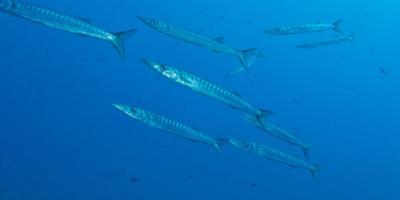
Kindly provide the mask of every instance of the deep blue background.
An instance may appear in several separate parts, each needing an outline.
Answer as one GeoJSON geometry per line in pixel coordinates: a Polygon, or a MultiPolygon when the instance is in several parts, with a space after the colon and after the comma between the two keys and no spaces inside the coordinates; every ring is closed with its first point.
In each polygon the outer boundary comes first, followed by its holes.
{"type": "Polygon", "coordinates": [[[399,125],[400,77],[398,49],[400,42],[399,13],[400,2],[392,0],[291,1],[231,0],[209,1],[154,0],[142,1],[128,0],[112,1],[34,0],[35,3],[76,16],[90,19],[94,23],[110,31],[120,31],[132,28],[141,30],[127,42],[127,61],[122,61],[111,46],[106,42],[54,30],[0,12],[0,98],[0,199],[36,199],[40,200],[101,199],[316,199],[400,199],[400,166],[399,125]],[[227,145],[222,156],[207,146],[188,142],[142,124],[125,116],[110,105],[115,102],[134,105],[159,113],[195,127],[214,137],[228,136],[256,141],[296,155],[301,155],[298,149],[272,138],[245,122],[238,113],[228,107],[209,98],[197,94],[162,77],[141,63],[138,58],[148,58],[196,73],[241,94],[255,105],[273,110],[278,113],[269,120],[283,127],[298,133],[299,137],[312,144],[312,162],[324,164],[320,183],[315,182],[307,171],[291,168],[235,149],[227,145]],[[157,17],[177,25],[205,33],[210,36],[224,36],[227,43],[238,48],[262,48],[268,56],[254,65],[249,75],[243,74],[224,80],[222,76],[240,64],[236,58],[212,52],[165,36],[150,29],[136,19],[137,15],[157,17]],[[343,28],[346,32],[357,31],[356,42],[308,51],[294,48],[297,43],[335,37],[333,32],[279,37],[260,34],[262,30],[271,26],[311,22],[332,22],[340,18],[345,19],[343,28]],[[379,72],[382,66],[390,73],[388,77],[379,72]],[[137,182],[129,182],[134,177],[140,178],[137,182]]]}

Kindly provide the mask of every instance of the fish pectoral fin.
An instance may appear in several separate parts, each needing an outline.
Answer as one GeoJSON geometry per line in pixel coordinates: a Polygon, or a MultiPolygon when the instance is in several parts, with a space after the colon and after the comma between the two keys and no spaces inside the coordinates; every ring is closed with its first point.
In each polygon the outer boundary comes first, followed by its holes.
{"type": "Polygon", "coordinates": [[[80,20],[87,23],[91,23],[93,22],[89,19],[85,18],[77,18],[80,20]]]}
{"type": "Polygon", "coordinates": [[[240,93],[234,91],[233,93],[232,91],[233,94],[239,97],[242,97],[240,93]]]}
{"type": "Polygon", "coordinates": [[[214,39],[214,40],[220,42],[220,43],[224,43],[224,37],[217,37],[215,38],[214,39]]]}
{"type": "Polygon", "coordinates": [[[81,37],[88,37],[88,35],[83,34],[79,33],[75,34],[81,37]]]}

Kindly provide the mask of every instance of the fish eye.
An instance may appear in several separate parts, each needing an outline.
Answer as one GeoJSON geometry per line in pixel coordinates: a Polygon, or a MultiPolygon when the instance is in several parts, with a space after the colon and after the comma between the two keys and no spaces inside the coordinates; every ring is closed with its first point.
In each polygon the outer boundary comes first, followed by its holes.
{"type": "Polygon", "coordinates": [[[161,65],[160,67],[162,71],[166,71],[167,69],[168,68],[164,65],[161,65]]]}
{"type": "Polygon", "coordinates": [[[153,20],[152,18],[151,23],[156,24],[158,23],[158,21],[154,19],[153,20]]]}

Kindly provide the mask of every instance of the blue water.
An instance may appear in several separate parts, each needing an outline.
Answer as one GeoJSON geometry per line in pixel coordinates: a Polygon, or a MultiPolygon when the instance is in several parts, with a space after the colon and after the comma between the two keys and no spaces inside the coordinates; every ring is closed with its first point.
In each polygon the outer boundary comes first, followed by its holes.
{"type": "Polygon", "coordinates": [[[92,23],[111,31],[121,31],[133,28],[140,29],[127,43],[127,58],[124,62],[107,42],[51,29],[4,13],[0,13],[0,78],[1,104],[0,137],[0,200],[143,199],[273,199],[279,200],[300,199],[314,200],[361,199],[400,199],[400,153],[399,136],[400,66],[397,48],[400,44],[400,29],[398,25],[400,2],[392,0],[282,1],[241,1],[237,0],[203,1],[156,0],[142,1],[66,1],[33,0],[34,3],[79,17],[90,19],[92,23]],[[324,165],[317,183],[306,170],[293,168],[226,146],[222,156],[208,146],[187,141],[143,124],[126,116],[112,107],[111,103],[123,103],[140,107],[166,116],[197,128],[212,136],[240,138],[264,144],[301,157],[302,153],[298,149],[265,134],[245,121],[235,110],[204,96],[195,93],[161,76],[140,62],[139,58],[148,58],[192,72],[239,93],[252,104],[275,111],[276,115],[269,117],[270,121],[296,133],[305,142],[313,144],[310,162],[324,165]],[[219,54],[168,37],[151,29],[136,19],[137,15],[160,18],[171,23],[215,37],[224,36],[227,43],[239,49],[260,48],[269,56],[252,65],[249,75],[244,73],[228,79],[221,78],[231,70],[240,65],[237,59],[229,55],[219,54]],[[286,36],[273,36],[260,33],[267,28],[281,25],[313,22],[330,22],[344,18],[343,30],[347,33],[357,31],[356,42],[310,50],[294,48],[297,43],[336,37],[336,33],[328,32],[286,36]],[[380,68],[386,69],[388,75],[381,73],[380,68]]]}

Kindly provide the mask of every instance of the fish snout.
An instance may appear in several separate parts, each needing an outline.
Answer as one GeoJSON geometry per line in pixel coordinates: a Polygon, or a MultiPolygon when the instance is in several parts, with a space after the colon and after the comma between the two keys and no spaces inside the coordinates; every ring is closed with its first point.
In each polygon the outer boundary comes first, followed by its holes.
{"type": "Polygon", "coordinates": [[[142,59],[144,58],[140,59],[144,64],[149,66],[152,67],[156,66],[158,64],[154,62],[147,59],[142,59]]]}
{"type": "Polygon", "coordinates": [[[150,26],[153,27],[154,27],[154,26],[157,22],[156,20],[141,16],[137,16],[137,19],[145,24],[150,26]]]}
{"type": "Polygon", "coordinates": [[[111,104],[116,108],[121,111],[126,112],[126,111],[131,109],[129,106],[121,104],[115,103],[111,104]]]}
{"type": "Polygon", "coordinates": [[[145,17],[139,16],[136,17],[136,18],[141,21],[145,23],[147,22],[145,21],[147,21],[145,17]]]}

